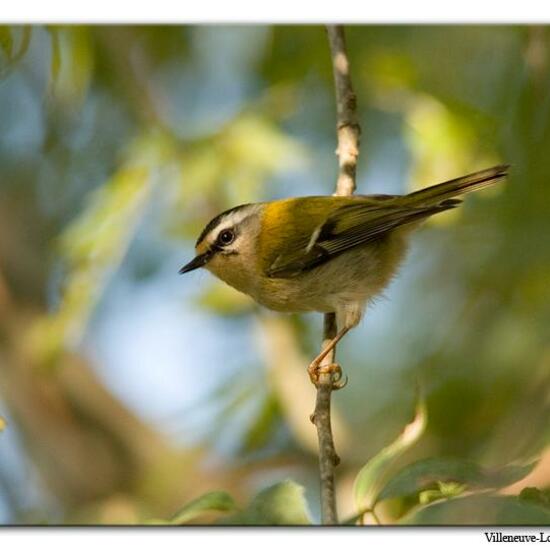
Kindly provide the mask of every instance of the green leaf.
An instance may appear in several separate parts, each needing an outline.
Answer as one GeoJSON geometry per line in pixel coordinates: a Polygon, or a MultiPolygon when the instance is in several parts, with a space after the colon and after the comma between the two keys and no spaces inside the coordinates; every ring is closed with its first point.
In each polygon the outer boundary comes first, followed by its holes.
{"type": "Polygon", "coordinates": [[[535,487],[525,487],[518,496],[522,500],[527,501],[541,505],[546,507],[550,509],[550,490],[542,491],[535,487]]]}
{"type": "Polygon", "coordinates": [[[228,493],[221,491],[213,491],[205,494],[189,503],[176,513],[169,523],[177,525],[187,523],[206,512],[230,512],[236,510],[236,506],[234,500],[228,493]]]}
{"type": "Polygon", "coordinates": [[[76,26],[50,26],[46,29],[50,32],[51,44],[50,77],[50,88],[54,97],[66,105],[80,105],[85,97],[90,85],[94,63],[93,50],[88,27],[74,25],[76,26]]]}
{"type": "Polygon", "coordinates": [[[439,501],[428,506],[416,509],[400,520],[399,524],[412,525],[550,525],[550,511],[541,506],[520,499],[514,496],[472,495],[449,500],[439,501]]]}
{"type": "Polygon", "coordinates": [[[13,50],[13,40],[11,32],[9,26],[2,25],[0,28],[0,47],[4,52],[9,61],[11,59],[13,50]]]}
{"type": "Polygon", "coordinates": [[[18,27],[14,26],[13,27],[2,25],[0,28],[0,51],[4,52],[5,59],[0,59],[2,62],[0,65],[0,78],[4,78],[10,70],[14,68],[27,52],[30,43],[31,35],[31,26],[18,27]]]}
{"type": "Polygon", "coordinates": [[[170,520],[158,519],[159,518],[147,520],[145,523],[149,525],[178,525],[187,524],[198,517],[206,513],[217,512],[230,512],[236,510],[236,505],[233,499],[228,493],[221,491],[214,491],[205,494],[192,501],[179,510],[170,520]]]}
{"type": "Polygon", "coordinates": [[[50,35],[51,52],[50,69],[50,81],[52,86],[55,87],[58,80],[60,70],[61,66],[61,50],[59,32],[60,32],[58,28],[50,26],[47,29],[50,35]]]}
{"type": "Polygon", "coordinates": [[[304,525],[311,524],[311,520],[304,494],[304,488],[292,481],[287,480],[276,484],[261,491],[244,510],[218,522],[228,525],[304,525]]]}
{"type": "Polygon", "coordinates": [[[361,510],[373,507],[377,500],[377,496],[387,480],[392,466],[397,458],[400,456],[417,441],[425,430],[426,422],[426,412],[424,402],[419,402],[414,420],[409,424],[405,428],[395,441],[383,449],[376,455],[368,461],[360,471],[355,480],[353,492],[357,509],[361,510]]]}
{"type": "Polygon", "coordinates": [[[248,452],[261,448],[267,444],[274,433],[281,415],[279,404],[274,394],[268,393],[262,400],[259,409],[252,419],[251,423],[247,428],[243,438],[243,450],[248,452]]]}
{"type": "Polygon", "coordinates": [[[426,491],[430,493],[424,497],[433,497],[433,489],[439,485],[438,492],[441,497],[457,496],[457,491],[481,489],[497,489],[508,485],[525,477],[534,467],[535,463],[524,466],[514,465],[506,466],[497,470],[487,470],[471,461],[455,458],[445,458],[437,457],[418,461],[405,467],[385,485],[375,501],[379,502],[386,499],[410,496],[426,491]]]}
{"type": "Polygon", "coordinates": [[[452,498],[457,496],[464,492],[466,486],[462,484],[454,482],[445,482],[437,481],[437,489],[431,489],[420,492],[418,497],[420,504],[425,505],[436,500],[444,498],[452,498]]]}

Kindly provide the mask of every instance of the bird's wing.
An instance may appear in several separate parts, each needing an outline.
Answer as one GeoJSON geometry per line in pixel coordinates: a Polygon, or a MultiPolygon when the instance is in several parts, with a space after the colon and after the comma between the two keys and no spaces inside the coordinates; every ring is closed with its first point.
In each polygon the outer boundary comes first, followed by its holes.
{"type": "Polygon", "coordinates": [[[276,258],[267,271],[268,277],[281,278],[288,278],[296,276],[328,261],[340,254],[355,247],[369,243],[384,237],[388,232],[399,226],[417,221],[436,213],[452,208],[461,202],[457,200],[446,200],[436,205],[417,207],[404,205],[392,197],[381,197],[373,203],[371,196],[368,201],[344,205],[333,212],[313,233],[309,241],[292,250],[287,250],[276,258]]]}

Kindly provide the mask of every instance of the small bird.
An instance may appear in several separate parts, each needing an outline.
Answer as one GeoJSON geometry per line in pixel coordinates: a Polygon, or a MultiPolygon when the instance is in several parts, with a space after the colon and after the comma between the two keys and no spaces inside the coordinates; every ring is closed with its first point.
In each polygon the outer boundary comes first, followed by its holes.
{"type": "MultiPolygon", "coordinates": [[[[490,186],[507,175],[509,165],[500,165],[403,195],[309,196],[236,206],[214,217],[202,231],[196,243],[196,257],[179,270],[181,274],[203,267],[234,288],[250,296],[258,303],[272,310],[289,313],[308,312],[335,313],[338,331],[335,337],[311,363],[308,370],[312,383],[317,384],[322,361],[348,331],[359,323],[368,302],[383,291],[397,271],[407,249],[409,234],[430,216],[456,207],[463,202],[455,197],[490,186]]],[[[333,372],[335,382],[341,377],[341,369],[336,363],[323,368],[323,372],[333,372]]]]}

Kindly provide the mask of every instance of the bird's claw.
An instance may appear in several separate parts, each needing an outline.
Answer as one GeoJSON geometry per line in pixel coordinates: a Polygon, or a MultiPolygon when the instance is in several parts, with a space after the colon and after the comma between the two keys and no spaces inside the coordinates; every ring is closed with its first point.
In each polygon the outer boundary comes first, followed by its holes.
{"type": "Polygon", "coordinates": [[[313,362],[308,368],[308,372],[311,381],[317,388],[319,385],[319,377],[324,374],[330,374],[332,381],[332,390],[335,391],[341,389],[347,385],[348,381],[348,377],[344,375],[342,370],[339,364],[333,363],[326,365],[320,365],[313,362]]]}

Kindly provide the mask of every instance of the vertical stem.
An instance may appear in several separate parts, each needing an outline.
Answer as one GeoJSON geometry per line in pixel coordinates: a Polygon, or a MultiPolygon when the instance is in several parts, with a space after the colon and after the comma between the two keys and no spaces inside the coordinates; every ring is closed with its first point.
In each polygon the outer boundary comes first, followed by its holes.
{"type": "MultiPolygon", "coordinates": [[[[312,416],[313,421],[317,429],[319,448],[319,461],[321,496],[321,518],[323,524],[333,525],[338,523],[336,502],[334,470],[340,460],[335,449],[331,425],[331,394],[333,387],[332,375],[323,372],[319,377],[317,390],[315,410],[312,416]]],[[[336,317],[334,313],[324,315],[324,331],[322,348],[323,350],[337,333],[336,317]]],[[[332,350],[323,361],[323,365],[333,363],[336,355],[332,350]]]]}
{"type": "Polygon", "coordinates": [[[332,62],[335,87],[337,115],[337,133],[338,143],[336,152],[339,162],[339,174],[336,186],[336,195],[349,196],[356,190],[356,168],[359,151],[360,136],[361,132],[357,117],[357,99],[352,86],[349,64],[346,48],[344,30],[342,26],[327,26],[327,30],[332,58],[332,62]]]}
{"type": "MultiPolygon", "coordinates": [[[[335,195],[351,195],[355,190],[356,169],[359,146],[360,129],[356,113],[356,97],[353,91],[349,70],[349,62],[346,50],[344,31],[342,26],[327,26],[327,31],[331,53],[336,95],[338,144],[336,152],[339,163],[339,172],[335,195]]],[[[334,381],[331,374],[321,373],[318,381],[315,411],[312,418],[317,430],[319,445],[319,459],[321,494],[321,515],[323,524],[329,525],[338,524],[336,503],[334,470],[340,461],[335,449],[332,432],[330,409],[334,381]]],[[[337,333],[336,315],[329,312],[324,318],[323,349],[337,333]]],[[[334,363],[336,351],[332,351],[323,361],[323,365],[334,363]]]]}

